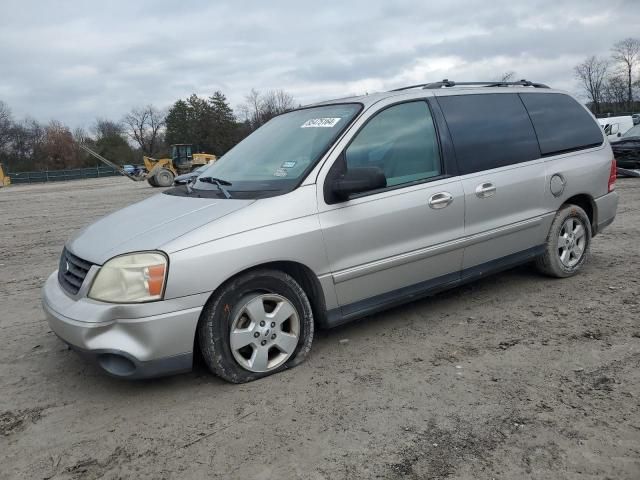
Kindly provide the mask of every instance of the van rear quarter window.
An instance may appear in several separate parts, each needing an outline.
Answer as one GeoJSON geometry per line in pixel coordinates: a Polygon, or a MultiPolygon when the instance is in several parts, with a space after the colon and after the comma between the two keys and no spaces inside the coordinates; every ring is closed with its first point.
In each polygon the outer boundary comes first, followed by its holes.
{"type": "Polygon", "coordinates": [[[557,93],[522,93],[520,96],[528,111],[534,126],[539,142],[542,155],[547,156],[555,154],[597,146],[603,144],[603,134],[601,129],[589,114],[578,102],[568,95],[557,93]]]}
{"type": "Polygon", "coordinates": [[[469,94],[437,97],[442,109],[453,140],[457,160],[461,175],[533,160],[540,158],[540,151],[535,133],[529,116],[517,94],[469,94]]]}

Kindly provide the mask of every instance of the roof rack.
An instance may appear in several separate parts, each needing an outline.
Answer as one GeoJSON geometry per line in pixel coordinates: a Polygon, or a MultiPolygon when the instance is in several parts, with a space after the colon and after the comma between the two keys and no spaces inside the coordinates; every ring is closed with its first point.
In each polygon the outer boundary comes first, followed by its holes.
{"type": "Polygon", "coordinates": [[[483,81],[461,82],[457,82],[445,79],[443,81],[437,82],[413,85],[390,90],[392,92],[401,91],[415,88],[432,89],[447,88],[457,86],[482,86],[491,87],[514,86],[520,86],[538,88],[550,88],[546,84],[536,83],[524,79],[515,82],[497,81],[483,81]]]}
{"type": "Polygon", "coordinates": [[[430,84],[414,84],[416,85],[412,85],[394,89],[388,91],[391,92],[395,92],[407,90],[420,87],[424,87],[430,84]]]}

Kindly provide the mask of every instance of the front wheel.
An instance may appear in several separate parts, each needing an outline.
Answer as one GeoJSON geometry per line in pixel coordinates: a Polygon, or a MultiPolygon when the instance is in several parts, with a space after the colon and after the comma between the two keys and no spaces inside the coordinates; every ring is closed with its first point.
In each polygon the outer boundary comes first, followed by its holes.
{"type": "Polygon", "coordinates": [[[162,168],[155,175],[155,183],[160,187],[168,187],[172,185],[174,180],[174,175],[170,170],[162,168]]]}
{"type": "Polygon", "coordinates": [[[581,207],[569,204],[563,207],[556,215],[552,223],[545,246],[545,253],[536,259],[536,266],[538,270],[547,275],[559,278],[565,278],[576,274],[585,262],[587,257],[592,235],[591,224],[587,215],[581,207]]]}
{"type": "Polygon", "coordinates": [[[147,179],[148,184],[152,186],[153,187],[158,187],[158,185],[155,181],[155,177],[153,176],[148,176],[147,179]]]}
{"type": "Polygon", "coordinates": [[[235,383],[244,383],[296,366],[308,355],[313,340],[314,324],[312,309],[306,293],[290,275],[276,270],[256,270],[239,276],[226,284],[208,303],[203,311],[198,331],[198,339],[204,359],[211,371],[228,381],[235,383]]]}

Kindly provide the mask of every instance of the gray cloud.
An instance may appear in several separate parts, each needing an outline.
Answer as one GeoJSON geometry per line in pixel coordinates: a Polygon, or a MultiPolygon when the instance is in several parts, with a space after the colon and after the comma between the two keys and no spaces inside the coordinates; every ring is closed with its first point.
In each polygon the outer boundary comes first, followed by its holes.
{"type": "Polygon", "coordinates": [[[96,117],[121,118],[132,106],[152,103],[163,108],[192,93],[207,95],[220,88],[236,106],[250,89],[285,88],[302,103],[444,78],[463,79],[492,79],[511,69],[519,76],[575,91],[577,86],[572,76],[572,66],[590,54],[608,55],[610,46],[622,37],[639,35],[640,5],[637,0],[600,1],[582,0],[503,1],[463,0],[449,2],[399,1],[305,2],[297,1],[257,2],[154,1],[149,0],[90,3],[78,1],[29,3],[24,1],[4,0],[0,5],[0,99],[9,104],[17,118],[29,114],[41,120],[59,119],[74,127],[89,125],[96,117]]]}

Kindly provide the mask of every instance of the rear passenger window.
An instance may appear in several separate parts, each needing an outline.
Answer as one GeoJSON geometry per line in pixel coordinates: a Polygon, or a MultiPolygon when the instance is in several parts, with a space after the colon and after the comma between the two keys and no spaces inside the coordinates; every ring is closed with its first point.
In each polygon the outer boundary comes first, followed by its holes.
{"type": "Polygon", "coordinates": [[[347,169],[355,167],[378,167],[383,170],[387,179],[387,187],[427,179],[441,174],[439,149],[435,129],[428,106],[423,100],[392,106],[382,111],[372,118],[355,137],[345,152],[347,169]]]}
{"type": "Polygon", "coordinates": [[[542,154],[547,156],[564,152],[597,146],[603,143],[602,130],[585,109],[578,102],[568,95],[548,93],[525,93],[520,95],[529,113],[537,134],[542,154]]]}
{"type": "Polygon", "coordinates": [[[468,95],[444,96],[438,98],[451,134],[461,175],[533,160],[541,156],[534,129],[521,100],[516,94],[470,94],[468,95]]]}

